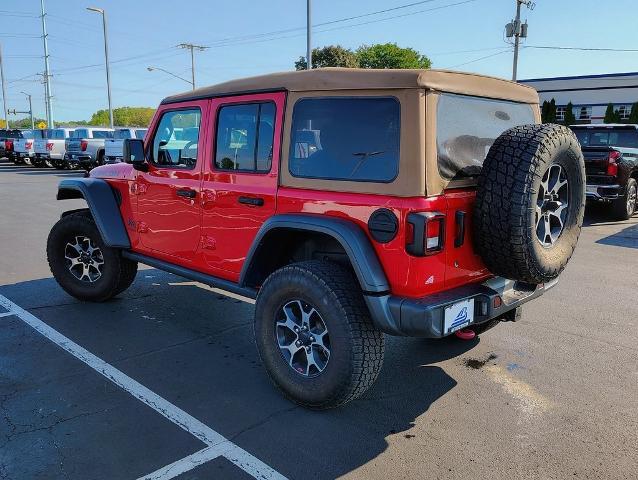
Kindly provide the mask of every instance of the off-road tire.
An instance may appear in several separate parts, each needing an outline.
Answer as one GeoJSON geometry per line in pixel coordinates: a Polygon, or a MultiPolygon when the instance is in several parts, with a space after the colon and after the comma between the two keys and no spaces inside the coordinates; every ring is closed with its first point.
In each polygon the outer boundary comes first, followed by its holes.
{"type": "Polygon", "coordinates": [[[485,160],[478,184],[474,213],[474,242],[476,250],[490,271],[496,275],[533,284],[539,284],[556,278],[565,267],[574,252],[582,225],[585,201],[585,178],[584,161],[579,143],[570,128],[553,124],[520,125],[507,130],[494,142],[485,160]],[[543,246],[536,233],[536,209],[542,178],[552,165],[558,165],[564,170],[568,185],[568,205],[561,232],[553,244],[547,248],[543,246]]]}
{"type": "Polygon", "coordinates": [[[635,200],[638,188],[638,183],[635,178],[630,178],[627,184],[625,191],[626,193],[612,203],[612,211],[615,218],[619,220],[628,220],[635,213],[637,206],[636,208],[635,200]],[[634,201],[633,205],[630,205],[629,199],[631,195],[633,195],[634,201]]]}
{"type": "Polygon", "coordinates": [[[384,353],[384,336],[373,325],[359,285],[351,272],[337,264],[324,261],[305,261],[286,266],[272,273],[265,281],[260,290],[256,303],[254,329],[257,348],[262,361],[271,380],[291,401],[311,409],[326,409],[340,406],[360,396],[374,383],[382,366],[384,353]],[[316,376],[308,378],[297,373],[284,358],[276,341],[276,313],[288,302],[295,299],[311,304],[321,314],[330,336],[330,357],[323,371],[316,376]]]}
{"type": "Polygon", "coordinates": [[[137,263],[121,256],[120,250],[108,247],[104,243],[92,217],[88,210],[82,210],[64,216],[54,225],[49,235],[47,243],[47,257],[49,265],[54,277],[60,286],[70,295],[80,300],[96,302],[106,301],[127,289],[134,280],[137,272],[137,263]],[[65,259],[65,251],[67,243],[73,241],[76,236],[88,237],[101,250],[104,261],[102,276],[92,283],[79,280],[70,272],[65,259]]]}

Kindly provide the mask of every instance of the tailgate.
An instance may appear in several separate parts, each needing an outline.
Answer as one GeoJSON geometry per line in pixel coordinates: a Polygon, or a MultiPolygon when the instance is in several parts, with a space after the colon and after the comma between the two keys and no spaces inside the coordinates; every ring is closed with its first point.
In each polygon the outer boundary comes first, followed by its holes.
{"type": "Polygon", "coordinates": [[[67,153],[68,152],[72,152],[77,153],[81,152],[81,139],[72,139],[68,141],[67,153]]]}
{"type": "Polygon", "coordinates": [[[445,191],[444,195],[447,201],[447,208],[445,226],[445,242],[446,262],[445,285],[446,289],[485,279],[491,275],[483,263],[482,259],[475,253],[472,240],[472,222],[473,210],[476,193],[475,189],[452,189],[445,191]]]}
{"type": "Polygon", "coordinates": [[[18,153],[23,153],[27,152],[27,145],[29,145],[29,150],[32,148],[33,144],[33,139],[16,139],[14,143],[14,151],[18,153]]]}
{"type": "Polygon", "coordinates": [[[123,157],[123,140],[115,139],[105,139],[105,156],[110,157],[123,157]]]}
{"type": "Polygon", "coordinates": [[[51,140],[43,139],[38,139],[34,141],[34,150],[36,154],[43,154],[48,153],[47,144],[51,140]]]}
{"type": "Polygon", "coordinates": [[[609,152],[610,154],[611,149],[607,147],[582,147],[582,151],[585,162],[586,176],[599,175],[606,175],[607,171],[609,152]]]}

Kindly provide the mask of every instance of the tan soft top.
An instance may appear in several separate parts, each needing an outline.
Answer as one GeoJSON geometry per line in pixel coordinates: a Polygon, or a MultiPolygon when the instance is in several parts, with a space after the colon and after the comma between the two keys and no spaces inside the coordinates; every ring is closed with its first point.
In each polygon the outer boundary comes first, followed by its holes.
{"type": "Polygon", "coordinates": [[[318,69],[276,73],[234,80],[167,97],[161,103],[173,103],[209,97],[216,97],[232,94],[282,90],[294,92],[315,91],[354,90],[411,89],[421,88],[477,96],[502,99],[533,104],[538,104],[538,94],[534,88],[498,78],[474,74],[441,70],[401,69],[370,69],[322,68],[318,69]]]}

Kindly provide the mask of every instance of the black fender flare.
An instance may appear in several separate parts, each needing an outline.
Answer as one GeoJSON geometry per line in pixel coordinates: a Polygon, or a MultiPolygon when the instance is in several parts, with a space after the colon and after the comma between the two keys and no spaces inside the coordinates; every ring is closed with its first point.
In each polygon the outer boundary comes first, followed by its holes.
{"type": "Polygon", "coordinates": [[[105,180],[94,178],[75,178],[62,180],[58,187],[57,200],[76,199],[81,198],[85,199],[102,238],[105,244],[110,247],[130,249],[130,240],[120,213],[117,199],[112,188],[105,180]]]}
{"type": "Polygon", "coordinates": [[[255,263],[255,259],[265,253],[262,248],[269,233],[279,230],[290,230],[316,232],[333,237],[344,249],[352,265],[354,271],[364,293],[369,294],[381,295],[390,291],[390,286],[376,253],[370,241],[362,229],[352,221],[340,218],[322,216],[311,214],[280,214],[271,217],[262,225],[255,238],[248,253],[240,275],[239,284],[245,286],[255,263]]]}

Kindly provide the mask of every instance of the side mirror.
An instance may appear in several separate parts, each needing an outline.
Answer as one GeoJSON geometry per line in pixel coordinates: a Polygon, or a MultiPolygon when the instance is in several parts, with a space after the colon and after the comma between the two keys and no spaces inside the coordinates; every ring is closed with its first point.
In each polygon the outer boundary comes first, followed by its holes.
{"type": "Polygon", "coordinates": [[[133,165],[136,170],[144,171],[148,171],[148,165],[145,158],[144,147],[144,142],[140,139],[125,139],[123,145],[123,157],[125,162],[133,165]]]}

